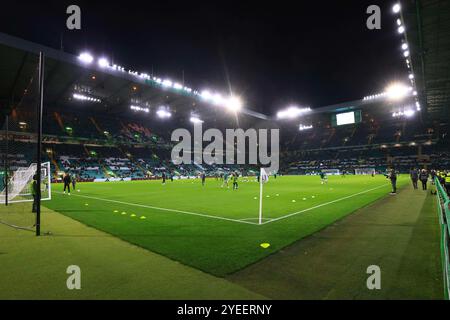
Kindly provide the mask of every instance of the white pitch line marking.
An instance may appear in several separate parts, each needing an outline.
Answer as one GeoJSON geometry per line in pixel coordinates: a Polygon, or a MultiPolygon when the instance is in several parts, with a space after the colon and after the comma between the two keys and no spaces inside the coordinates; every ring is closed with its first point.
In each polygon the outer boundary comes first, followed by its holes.
{"type": "MultiPolygon", "coordinates": [[[[198,216],[215,219],[228,221],[248,224],[257,225],[259,224],[255,223],[247,221],[243,221],[235,219],[228,218],[217,216],[208,215],[199,213],[192,212],[173,209],[164,208],[145,205],[126,202],[115,200],[101,198],[83,195],[75,195],[73,196],[103,201],[121,204],[125,205],[141,207],[151,209],[157,210],[164,211],[179,213],[190,215],[198,216]]],[[[54,192],[57,193],[62,194],[62,192],[54,192]]]]}
{"type": "Polygon", "coordinates": [[[377,187],[360,192],[341,198],[334,200],[312,207],[299,211],[292,213],[276,218],[272,218],[272,220],[264,222],[260,225],[262,225],[274,222],[302,213],[309,211],[334,203],[354,197],[358,195],[360,195],[386,186],[387,185],[382,185],[377,187]]]}

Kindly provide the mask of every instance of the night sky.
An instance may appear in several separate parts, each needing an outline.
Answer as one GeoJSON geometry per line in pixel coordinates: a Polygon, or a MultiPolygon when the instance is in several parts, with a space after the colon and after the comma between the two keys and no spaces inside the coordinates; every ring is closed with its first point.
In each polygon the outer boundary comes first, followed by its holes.
{"type": "Polygon", "coordinates": [[[393,1],[274,1],[266,2],[235,1],[182,2],[153,0],[144,2],[132,1],[101,2],[97,1],[68,1],[32,2],[18,1],[1,4],[0,19],[0,31],[55,48],[59,50],[62,34],[64,50],[70,53],[77,54],[86,49],[97,55],[105,55],[118,64],[134,70],[151,73],[152,69],[155,75],[181,81],[184,69],[185,83],[195,89],[210,89],[226,93],[231,88],[234,93],[241,96],[248,108],[271,114],[291,103],[303,106],[318,107],[361,98],[365,95],[381,91],[389,81],[406,78],[406,71],[400,47],[400,36],[396,31],[395,17],[391,12],[393,1]],[[82,31],[70,31],[65,28],[66,15],[65,10],[70,3],[80,5],[82,12],[82,31]],[[366,28],[366,7],[371,4],[378,4],[382,9],[382,30],[371,31],[366,28]]]}

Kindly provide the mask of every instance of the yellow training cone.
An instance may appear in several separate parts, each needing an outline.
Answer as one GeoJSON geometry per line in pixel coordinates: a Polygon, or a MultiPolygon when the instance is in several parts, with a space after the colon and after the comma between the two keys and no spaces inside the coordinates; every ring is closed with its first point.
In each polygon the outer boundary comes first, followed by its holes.
{"type": "Polygon", "coordinates": [[[260,246],[265,249],[266,249],[271,246],[270,245],[269,243],[261,243],[260,246]]]}

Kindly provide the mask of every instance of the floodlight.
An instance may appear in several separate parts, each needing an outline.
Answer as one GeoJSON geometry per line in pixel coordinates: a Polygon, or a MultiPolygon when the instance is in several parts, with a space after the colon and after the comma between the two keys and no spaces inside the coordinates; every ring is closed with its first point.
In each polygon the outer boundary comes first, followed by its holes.
{"type": "Polygon", "coordinates": [[[412,117],[415,113],[415,111],[413,110],[407,109],[409,110],[406,110],[402,113],[407,117],[412,117]]]}
{"type": "Polygon", "coordinates": [[[401,34],[404,33],[405,29],[404,26],[399,26],[397,30],[399,31],[397,32],[401,34]]]}
{"type": "Polygon", "coordinates": [[[401,9],[401,7],[399,3],[396,3],[393,7],[393,9],[392,9],[394,13],[399,13],[401,9]]]}
{"type": "Polygon", "coordinates": [[[408,78],[409,76],[409,79],[412,79],[410,80],[414,79],[414,75],[413,74],[409,74],[408,78]]]}
{"type": "Polygon", "coordinates": [[[277,114],[277,118],[280,119],[292,119],[297,117],[303,114],[304,113],[308,112],[312,109],[308,108],[299,108],[296,106],[291,106],[286,109],[278,112],[277,114]]]}
{"type": "Polygon", "coordinates": [[[183,89],[183,86],[182,85],[178,83],[174,83],[173,86],[173,88],[179,90],[183,89]]]}
{"type": "Polygon", "coordinates": [[[402,25],[402,23],[400,19],[395,20],[397,21],[397,25],[400,26],[402,25]]]}
{"type": "Polygon", "coordinates": [[[78,58],[83,62],[87,64],[93,63],[92,62],[94,59],[94,57],[90,54],[88,52],[84,52],[80,54],[78,58]]]}
{"type": "Polygon", "coordinates": [[[403,43],[401,47],[403,51],[404,50],[407,50],[408,48],[408,44],[407,43],[403,43]]]}
{"type": "Polygon", "coordinates": [[[299,130],[301,131],[308,130],[313,128],[313,125],[306,125],[300,124],[299,126],[299,130]]]}
{"type": "Polygon", "coordinates": [[[242,102],[239,97],[234,97],[232,96],[226,101],[225,106],[230,110],[235,112],[239,111],[242,107],[242,102]]]}
{"type": "Polygon", "coordinates": [[[200,119],[196,116],[191,116],[190,118],[190,122],[194,123],[195,124],[199,124],[204,122],[204,121],[200,119]]]}
{"type": "Polygon", "coordinates": [[[108,66],[109,65],[109,61],[105,58],[100,58],[98,61],[98,65],[103,68],[108,66]]]}
{"type": "Polygon", "coordinates": [[[201,95],[202,98],[206,100],[208,100],[212,98],[212,95],[209,90],[203,90],[200,95],[201,95]]]}
{"type": "Polygon", "coordinates": [[[219,94],[217,93],[213,95],[212,98],[214,104],[219,105],[224,103],[224,98],[219,94]]]}
{"type": "Polygon", "coordinates": [[[165,118],[169,118],[171,117],[171,113],[165,109],[163,108],[161,108],[156,112],[158,116],[159,117],[163,119],[165,118]]]}
{"type": "Polygon", "coordinates": [[[385,93],[386,91],[386,94],[390,100],[399,100],[409,95],[410,87],[408,87],[400,83],[394,83],[387,87],[385,93]]]}
{"type": "Polygon", "coordinates": [[[171,80],[165,79],[167,80],[163,80],[162,83],[162,85],[165,87],[172,87],[173,84],[171,80]]]}
{"type": "Polygon", "coordinates": [[[410,54],[409,50],[405,50],[407,51],[403,51],[405,52],[403,53],[405,57],[408,57],[410,54]]]}

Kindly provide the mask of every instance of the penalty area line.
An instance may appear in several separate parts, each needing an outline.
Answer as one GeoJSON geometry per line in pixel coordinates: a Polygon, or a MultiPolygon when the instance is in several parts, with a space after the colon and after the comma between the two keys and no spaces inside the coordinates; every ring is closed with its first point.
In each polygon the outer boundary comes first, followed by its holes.
{"type": "Polygon", "coordinates": [[[383,185],[373,188],[360,192],[341,198],[317,205],[303,210],[291,213],[277,218],[273,218],[270,220],[262,223],[261,225],[262,225],[278,221],[287,218],[291,217],[298,214],[313,210],[321,207],[341,201],[354,197],[359,195],[364,194],[383,187],[386,187],[386,185],[383,185]]]}
{"type": "MultiPolygon", "coordinates": [[[[207,218],[227,221],[255,225],[259,225],[253,222],[222,217],[220,216],[215,216],[199,213],[187,211],[158,207],[146,205],[127,202],[116,200],[102,198],[83,195],[73,194],[69,197],[79,197],[96,200],[114,203],[131,206],[133,206],[162,211],[179,213],[189,215],[197,216],[207,218]]],[[[59,192],[53,191],[59,194],[63,194],[63,192],[59,192]]]]}

